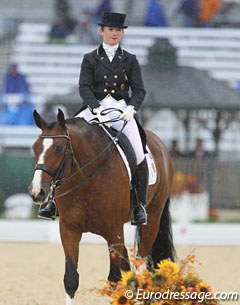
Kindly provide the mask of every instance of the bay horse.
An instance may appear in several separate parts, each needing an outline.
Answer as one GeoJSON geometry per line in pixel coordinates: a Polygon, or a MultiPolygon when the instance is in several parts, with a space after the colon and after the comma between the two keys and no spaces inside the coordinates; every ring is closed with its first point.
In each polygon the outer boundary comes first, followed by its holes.
{"type": "MultiPolygon", "coordinates": [[[[70,118],[66,119],[63,113],[59,108],[56,122],[47,123],[35,109],[34,118],[36,124],[42,132],[33,145],[36,161],[36,166],[32,182],[29,187],[29,191],[35,203],[41,205],[52,197],[53,191],[59,215],[59,223],[61,240],[65,255],[65,266],[64,283],[66,294],[66,305],[74,305],[74,296],[79,284],[79,275],[77,270],[79,251],[79,243],[84,232],[90,232],[102,236],[107,242],[109,248],[110,266],[108,281],[117,282],[121,277],[121,270],[126,271],[130,270],[127,250],[124,244],[124,224],[130,220],[130,181],[127,170],[117,149],[112,140],[101,127],[87,122],[82,118],[70,118]],[[114,248],[115,255],[111,255],[114,248]]],[[[155,161],[157,172],[157,182],[149,187],[147,204],[148,224],[142,227],[142,236],[138,251],[140,257],[150,257],[155,265],[161,260],[167,258],[174,260],[174,251],[169,210],[169,199],[173,176],[173,167],[171,158],[165,146],[158,136],[146,129],[147,143],[155,161]]]]}

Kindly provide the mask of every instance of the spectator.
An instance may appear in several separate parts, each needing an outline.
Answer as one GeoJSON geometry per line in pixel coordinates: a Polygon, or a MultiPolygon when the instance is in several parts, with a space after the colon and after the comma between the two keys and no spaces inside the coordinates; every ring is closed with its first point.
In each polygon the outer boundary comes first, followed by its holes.
{"type": "Polygon", "coordinates": [[[71,4],[70,6],[69,0],[55,0],[55,9],[56,15],[59,15],[64,17],[69,13],[71,9],[71,4]]]}
{"type": "Polygon", "coordinates": [[[9,94],[18,93],[30,93],[29,86],[26,76],[21,73],[18,71],[18,67],[16,63],[11,63],[9,66],[7,71],[5,75],[4,74],[3,85],[3,93],[9,94]]]}
{"type": "Polygon", "coordinates": [[[102,17],[103,12],[112,12],[113,10],[112,1],[110,0],[100,0],[95,12],[94,17],[94,23],[98,24],[98,21],[99,23],[102,17]]]}
{"type": "Polygon", "coordinates": [[[30,100],[30,92],[28,83],[25,75],[20,73],[18,70],[17,64],[11,63],[4,78],[3,85],[4,83],[3,93],[7,95],[5,95],[6,101],[1,106],[1,115],[0,124],[9,125],[33,125],[33,106],[30,100]]]}
{"type": "Polygon", "coordinates": [[[172,157],[182,157],[183,155],[180,151],[178,147],[178,142],[175,138],[174,140],[173,138],[172,143],[170,150],[170,153],[172,157]]]}
{"type": "Polygon", "coordinates": [[[0,104],[0,125],[14,125],[15,123],[17,110],[16,105],[10,107],[7,102],[4,102],[0,104]]]}
{"type": "Polygon", "coordinates": [[[203,26],[207,27],[212,26],[212,21],[215,15],[216,16],[221,10],[222,4],[222,0],[200,0],[200,6],[199,19],[201,26],[203,26]]]}
{"type": "Polygon", "coordinates": [[[71,15],[69,12],[64,18],[65,25],[67,33],[67,35],[71,35],[74,34],[75,29],[77,25],[77,20],[72,16],[71,15]]]}
{"type": "Polygon", "coordinates": [[[158,0],[149,0],[146,11],[146,14],[144,20],[144,24],[145,26],[166,27],[168,26],[168,24],[166,16],[164,7],[162,3],[158,0]]]}
{"type": "Polygon", "coordinates": [[[88,9],[84,10],[84,11],[79,24],[79,27],[77,35],[80,43],[83,44],[98,44],[99,42],[99,36],[97,30],[97,28],[92,21],[92,12],[88,9]]]}
{"type": "Polygon", "coordinates": [[[199,10],[200,12],[199,5],[199,0],[181,0],[181,2],[177,10],[177,12],[181,14],[183,19],[183,26],[186,27],[198,27],[199,25],[199,10]]]}
{"type": "Polygon", "coordinates": [[[65,23],[65,19],[61,16],[57,16],[54,20],[51,26],[51,29],[49,33],[49,37],[50,43],[64,43],[66,38],[68,34],[68,30],[66,25],[65,23]]]}
{"type": "Polygon", "coordinates": [[[22,94],[22,100],[18,103],[14,105],[9,105],[6,103],[1,103],[0,106],[0,125],[32,125],[34,124],[33,115],[34,106],[31,102],[30,100],[30,96],[28,94],[24,94],[23,96],[22,94]]]}
{"type": "Polygon", "coordinates": [[[31,101],[29,95],[24,95],[22,100],[17,106],[15,115],[13,123],[15,125],[22,125],[20,126],[27,125],[35,125],[33,117],[34,106],[31,101]]]}
{"type": "Polygon", "coordinates": [[[56,16],[60,16],[62,18],[66,28],[67,34],[67,35],[71,35],[74,34],[74,31],[77,24],[77,20],[72,16],[72,9],[70,4],[68,0],[55,0],[55,14],[56,16]]]}
{"type": "Polygon", "coordinates": [[[188,176],[187,183],[187,187],[190,192],[197,192],[197,189],[202,189],[198,187],[202,185],[203,185],[204,178],[205,174],[205,166],[209,164],[208,161],[208,157],[210,157],[210,155],[204,148],[204,142],[202,138],[197,138],[195,143],[195,147],[193,151],[189,153],[189,157],[194,159],[194,172],[190,175],[188,176]]]}
{"type": "Polygon", "coordinates": [[[0,102],[0,125],[8,125],[9,123],[9,115],[10,115],[8,107],[6,103],[0,102]]]}
{"type": "Polygon", "coordinates": [[[207,153],[204,149],[204,142],[202,138],[197,138],[196,141],[195,145],[195,149],[188,155],[191,157],[195,157],[193,158],[199,159],[209,156],[208,151],[207,153]]]}
{"type": "Polygon", "coordinates": [[[239,11],[239,6],[240,4],[238,0],[223,0],[221,6],[220,18],[219,25],[222,26],[231,26],[238,27],[240,26],[240,22],[234,18],[232,21],[231,18],[232,20],[231,16],[233,12],[239,11]]]}

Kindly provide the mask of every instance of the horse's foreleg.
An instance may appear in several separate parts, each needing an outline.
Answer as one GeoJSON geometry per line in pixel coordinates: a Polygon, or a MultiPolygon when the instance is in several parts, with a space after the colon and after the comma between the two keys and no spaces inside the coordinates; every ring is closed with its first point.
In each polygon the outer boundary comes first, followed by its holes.
{"type": "Polygon", "coordinates": [[[121,278],[121,270],[126,271],[130,270],[130,266],[129,261],[127,250],[124,244],[124,239],[123,232],[121,233],[117,233],[113,234],[114,238],[112,238],[108,239],[108,243],[110,260],[110,270],[108,278],[108,280],[112,282],[116,282],[120,280],[121,278]]]}
{"type": "Polygon", "coordinates": [[[66,294],[66,305],[73,305],[74,303],[74,297],[75,293],[78,288],[79,282],[79,275],[77,271],[77,269],[71,257],[70,256],[66,256],[65,268],[64,283],[66,294]]]}
{"type": "Polygon", "coordinates": [[[124,247],[122,255],[121,266],[121,270],[125,271],[129,271],[130,269],[130,264],[128,254],[126,247],[124,247]]]}
{"type": "Polygon", "coordinates": [[[60,221],[60,231],[62,243],[65,255],[65,266],[64,283],[66,294],[66,305],[74,305],[74,296],[79,284],[79,275],[77,271],[78,258],[79,252],[79,243],[82,235],[78,228],[72,226],[60,221]]]}

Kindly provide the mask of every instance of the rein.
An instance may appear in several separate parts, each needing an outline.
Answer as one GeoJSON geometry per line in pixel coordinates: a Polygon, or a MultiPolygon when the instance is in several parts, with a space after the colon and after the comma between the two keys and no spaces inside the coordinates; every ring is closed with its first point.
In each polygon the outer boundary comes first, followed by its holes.
{"type": "MultiPolygon", "coordinates": [[[[126,121],[125,121],[122,128],[121,129],[117,134],[105,148],[93,158],[81,167],[74,173],[70,176],[65,179],[64,182],[65,182],[69,180],[92,163],[93,162],[103,155],[103,154],[112,144],[116,144],[119,136],[121,134],[127,123],[126,121]]],[[[81,181],[70,189],[66,191],[55,196],[56,199],[67,195],[78,188],[84,183],[93,177],[99,172],[109,159],[110,158],[106,158],[101,164],[95,172],[87,177],[82,181],[81,181]]],[[[101,123],[95,123],[98,125],[103,124],[101,123]]]]}
{"type": "MultiPolygon", "coordinates": [[[[103,155],[103,154],[112,144],[116,144],[118,140],[119,135],[121,134],[127,123],[126,120],[121,129],[105,148],[94,157],[81,167],[75,172],[67,178],[63,178],[69,153],[73,156],[74,155],[73,150],[71,144],[71,138],[68,129],[66,129],[67,135],[40,135],[39,138],[64,138],[68,140],[67,148],[66,148],[63,159],[61,164],[57,170],[51,168],[44,164],[37,164],[34,170],[41,170],[45,172],[50,175],[53,179],[51,183],[48,199],[53,200],[55,198],[59,198],[64,196],[70,193],[79,187],[87,180],[91,179],[105,164],[110,158],[106,158],[98,168],[93,174],[87,177],[83,180],[70,189],[56,196],[54,194],[54,189],[60,187],[63,183],[68,181],[77,174],[87,167],[93,162],[103,155]]],[[[123,111],[113,108],[109,108],[105,110],[103,110],[105,114],[109,113],[113,111],[117,111],[121,112],[123,111]]],[[[119,118],[115,118],[110,122],[114,122],[120,120],[119,118]]],[[[97,122],[93,123],[97,125],[101,125],[104,123],[97,122]]],[[[72,157],[73,161],[76,159],[72,157]]]]}

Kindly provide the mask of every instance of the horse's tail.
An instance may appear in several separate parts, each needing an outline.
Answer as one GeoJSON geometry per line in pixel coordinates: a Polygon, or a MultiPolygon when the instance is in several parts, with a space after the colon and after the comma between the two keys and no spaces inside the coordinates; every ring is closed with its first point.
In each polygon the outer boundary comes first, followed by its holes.
{"type": "Polygon", "coordinates": [[[175,262],[176,256],[176,252],[174,247],[172,233],[171,218],[169,209],[170,207],[170,199],[169,196],[164,207],[161,218],[158,233],[154,243],[152,247],[152,258],[155,268],[157,264],[157,263],[164,259],[170,259],[175,262]]]}

